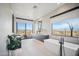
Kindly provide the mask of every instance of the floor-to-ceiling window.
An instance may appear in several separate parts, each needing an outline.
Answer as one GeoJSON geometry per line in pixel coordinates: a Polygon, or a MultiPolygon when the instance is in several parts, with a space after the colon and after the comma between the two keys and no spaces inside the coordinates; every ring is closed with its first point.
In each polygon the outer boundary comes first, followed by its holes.
{"type": "Polygon", "coordinates": [[[32,35],[32,30],[33,26],[32,28],[32,22],[27,22],[26,25],[26,35],[28,36],[32,35]]]}
{"type": "Polygon", "coordinates": [[[26,20],[25,22],[25,20],[21,22],[16,22],[16,32],[18,35],[25,36],[31,36],[32,34],[33,29],[32,25],[33,27],[33,22],[32,21],[28,21],[26,20]]]}
{"type": "Polygon", "coordinates": [[[25,35],[25,23],[17,22],[16,23],[16,33],[20,35],[25,35]]]}

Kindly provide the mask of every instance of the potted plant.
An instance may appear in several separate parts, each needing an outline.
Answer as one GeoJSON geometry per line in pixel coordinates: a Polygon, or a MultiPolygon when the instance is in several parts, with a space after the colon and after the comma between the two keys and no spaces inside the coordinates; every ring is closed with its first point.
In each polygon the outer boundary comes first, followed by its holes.
{"type": "Polygon", "coordinates": [[[8,35],[8,40],[7,49],[10,50],[15,50],[16,49],[21,48],[21,37],[19,37],[15,34],[11,34],[13,35],[8,35]]]}

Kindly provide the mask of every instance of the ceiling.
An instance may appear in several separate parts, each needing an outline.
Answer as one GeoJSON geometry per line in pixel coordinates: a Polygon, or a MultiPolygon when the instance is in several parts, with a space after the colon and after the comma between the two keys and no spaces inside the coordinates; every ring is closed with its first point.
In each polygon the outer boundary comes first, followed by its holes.
{"type": "Polygon", "coordinates": [[[12,3],[11,6],[11,8],[13,12],[16,17],[24,18],[28,19],[35,20],[42,17],[47,14],[53,10],[54,10],[61,5],[57,4],[58,3],[12,3]]]}

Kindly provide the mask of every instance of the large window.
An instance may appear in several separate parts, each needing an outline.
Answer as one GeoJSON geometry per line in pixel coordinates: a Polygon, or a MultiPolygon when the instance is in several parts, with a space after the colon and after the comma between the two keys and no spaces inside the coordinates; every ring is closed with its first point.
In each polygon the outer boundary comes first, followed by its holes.
{"type": "Polygon", "coordinates": [[[74,37],[72,36],[77,37],[79,37],[79,18],[74,18],[72,19],[67,19],[59,21],[54,21],[51,26],[52,26],[51,29],[51,33],[54,35],[69,36],[74,37]]]}
{"type": "Polygon", "coordinates": [[[16,33],[20,35],[25,35],[26,34],[25,31],[25,23],[21,23],[17,22],[16,25],[16,33]]]}
{"type": "Polygon", "coordinates": [[[69,30],[70,32],[68,25],[63,24],[59,22],[56,23],[53,23],[52,26],[52,34],[57,35],[65,36],[67,33],[67,36],[70,36],[69,30]]]}
{"type": "Polygon", "coordinates": [[[23,36],[28,36],[32,35],[32,22],[30,21],[26,22],[22,23],[24,22],[16,22],[16,33],[23,36]]]}
{"type": "Polygon", "coordinates": [[[27,22],[26,25],[26,35],[28,36],[32,35],[32,22],[27,22]]]}

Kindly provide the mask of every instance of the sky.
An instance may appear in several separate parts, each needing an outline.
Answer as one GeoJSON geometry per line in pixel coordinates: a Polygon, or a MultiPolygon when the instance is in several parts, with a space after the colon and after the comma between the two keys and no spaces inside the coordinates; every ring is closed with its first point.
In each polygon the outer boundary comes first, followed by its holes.
{"type": "MultiPolygon", "coordinates": [[[[58,29],[63,30],[63,29],[70,30],[69,27],[69,25],[70,23],[74,28],[74,30],[79,30],[79,18],[74,18],[72,19],[66,19],[62,21],[61,19],[61,21],[57,21],[52,24],[54,25],[52,25],[54,29],[58,29]],[[68,24],[68,23],[69,23],[69,24],[68,24]]],[[[18,23],[18,29],[25,29],[25,23],[18,23]]],[[[27,25],[27,29],[32,29],[32,22],[28,22],[26,23],[27,25]]]]}
{"type": "MultiPolygon", "coordinates": [[[[18,23],[18,29],[20,29],[25,30],[25,23],[18,23]]],[[[32,23],[31,22],[27,22],[26,24],[26,28],[29,29],[33,30],[32,29],[32,23]]]]}
{"type": "Polygon", "coordinates": [[[54,22],[52,26],[53,26],[54,29],[62,29],[60,30],[65,29],[69,30],[69,24],[73,26],[74,28],[74,30],[79,30],[79,18],[74,18],[72,19],[66,19],[62,21],[58,21],[54,22]]]}

